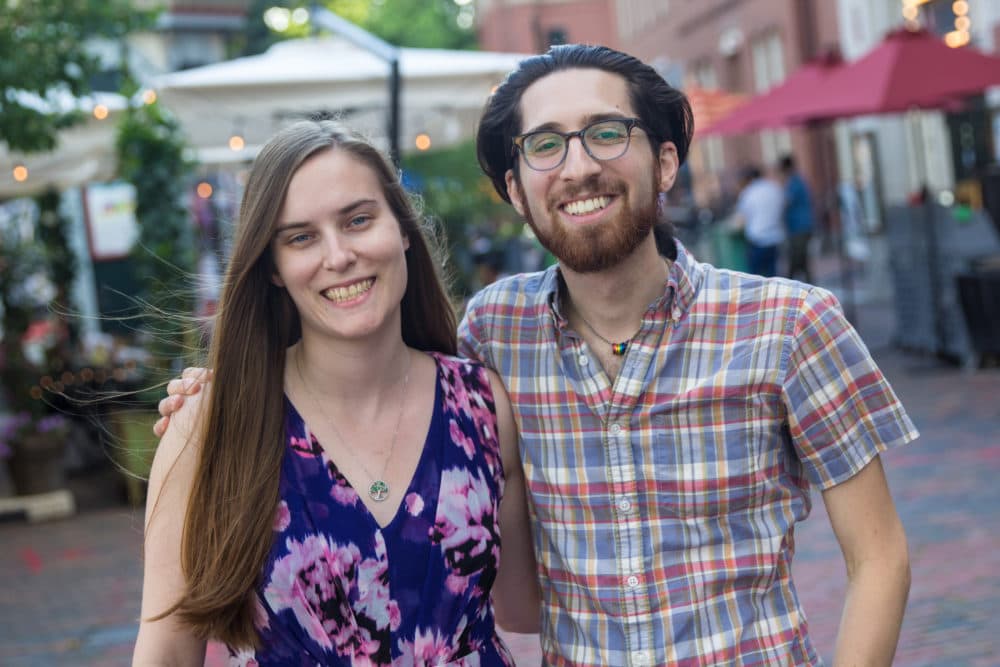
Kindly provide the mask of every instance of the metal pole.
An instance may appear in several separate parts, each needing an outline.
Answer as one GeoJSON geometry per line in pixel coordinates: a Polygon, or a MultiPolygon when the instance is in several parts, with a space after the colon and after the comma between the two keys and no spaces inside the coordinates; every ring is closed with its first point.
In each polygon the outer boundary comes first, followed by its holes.
{"type": "Polygon", "coordinates": [[[310,10],[310,21],[312,26],[326,29],[346,39],[350,42],[374,55],[389,65],[388,81],[389,89],[389,103],[387,127],[390,156],[397,166],[399,162],[400,106],[400,82],[399,61],[400,49],[328,10],[313,4],[310,10]]]}
{"type": "Polygon", "coordinates": [[[934,333],[934,353],[936,357],[944,359],[947,355],[945,345],[946,334],[942,304],[941,285],[941,271],[936,224],[936,214],[928,183],[929,178],[923,141],[923,129],[919,112],[915,110],[908,113],[914,144],[917,173],[917,188],[922,197],[923,226],[927,248],[927,255],[929,286],[934,333]]]}
{"type": "Polygon", "coordinates": [[[400,147],[399,143],[400,131],[400,75],[398,57],[390,60],[389,90],[390,105],[388,119],[389,156],[398,169],[400,163],[400,147]]]}

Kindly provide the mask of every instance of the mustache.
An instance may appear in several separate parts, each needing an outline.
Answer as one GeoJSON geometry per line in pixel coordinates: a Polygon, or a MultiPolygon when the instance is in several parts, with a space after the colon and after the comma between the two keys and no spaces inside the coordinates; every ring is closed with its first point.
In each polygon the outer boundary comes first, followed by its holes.
{"type": "Polygon", "coordinates": [[[595,174],[578,183],[568,185],[550,198],[550,205],[555,206],[560,202],[601,194],[619,195],[625,193],[626,188],[623,182],[619,180],[612,180],[601,178],[601,175],[595,174]]]}

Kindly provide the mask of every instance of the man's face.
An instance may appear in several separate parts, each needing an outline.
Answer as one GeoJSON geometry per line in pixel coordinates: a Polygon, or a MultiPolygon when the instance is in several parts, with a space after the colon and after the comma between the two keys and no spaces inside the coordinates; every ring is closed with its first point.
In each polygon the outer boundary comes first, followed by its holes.
{"type": "MultiPolygon", "coordinates": [[[[587,153],[578,137],[570,138],[565,159],[560,166],[548,171],[537,171],[528,166],[520,154],[514,169],[507,172],[506,181],[512,204],[527,221],[542,244],[555,255],[566,268],[582,273],[598,271],[612,267],[625,260],[648,236],[656,220],[658,193],[668,191],[676,176],[678,165],[676,149],[672,142],[663,143],[655,157],[650,145],[651,139],[642,128],[632,129],[629,147],[623,155],[612,160],[598,161],[587,153]]],[[[576,131],[599,119],[635,117],[625,80],[618,75],[595,69],[568,69],[546,75],[525,89],[520,102],[523,134],[545,128],[564,132],[576,131]]]]}

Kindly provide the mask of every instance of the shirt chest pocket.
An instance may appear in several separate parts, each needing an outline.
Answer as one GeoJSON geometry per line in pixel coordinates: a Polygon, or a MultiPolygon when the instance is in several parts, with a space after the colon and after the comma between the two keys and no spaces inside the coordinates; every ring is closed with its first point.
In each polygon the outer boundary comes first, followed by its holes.
{"type": "Polygon", "coordinates": [[[758,503],[762,499],[765,464],[763,450],[770,421],[753,399],[745,397],[728,397],[682,401],[671,405],[669,410],[653,416],[654,435],[653,452],[656,473],[657,507],[668,516],[680,518],[721,516],[744,510],[758,503]]]}

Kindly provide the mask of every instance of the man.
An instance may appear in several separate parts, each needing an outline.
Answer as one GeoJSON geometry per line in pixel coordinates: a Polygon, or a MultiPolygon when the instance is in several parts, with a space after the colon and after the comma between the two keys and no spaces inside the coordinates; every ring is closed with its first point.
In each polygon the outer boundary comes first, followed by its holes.
{"type": "Polygon", "coordinates": [[[741,181],[742,188],[736,204],[735,226],[743,229],[747,243],[748,257],[748,272],[765,277],[777,276],[777,263],[779,247],[785,241],[785,232],[782,217],[785,204],[784,195],[780,186],[774,181],[764,176],[760,168],[750,165],[743,170],[741,181]]]}
{"type": "Polygon", "coordinates": [[[794,524],[810,513],[809,483],[819,484],[847,565],[849,588],[837,645],[837,664],[889,665],[894,652],[910,580],[905,538],[877,454],[917,436],[914,428],[830,293],[801,284],[724,271],[696,262],[678,242],[655,234],[658,194],[669,189],[687,152],[693,126],[687,101],[650,68],[628,55],[601,47],[567,45],[524,60],[489,99],[478,132],[479,161],[497,189],[523,215],[560,264],[545,271],[502,278],[473,297],[459,331],[463,351],[497,369],[506,383],[518,421],[544,599],[541,641],[547,665],[820,665],[790,578],[794,524]]]}
{"type": "Polygon", "coordinates": [[[814,228],[814,215],[811,195],[808,186],[796,167],[794,159],[791,155],[784,155],[779,162],[779,168],[784,184],[785,205],[783,218],[788,236],[788,277],[802,280],[807,283],[812,283],[808,251],[808,247],[814,228]]]}

